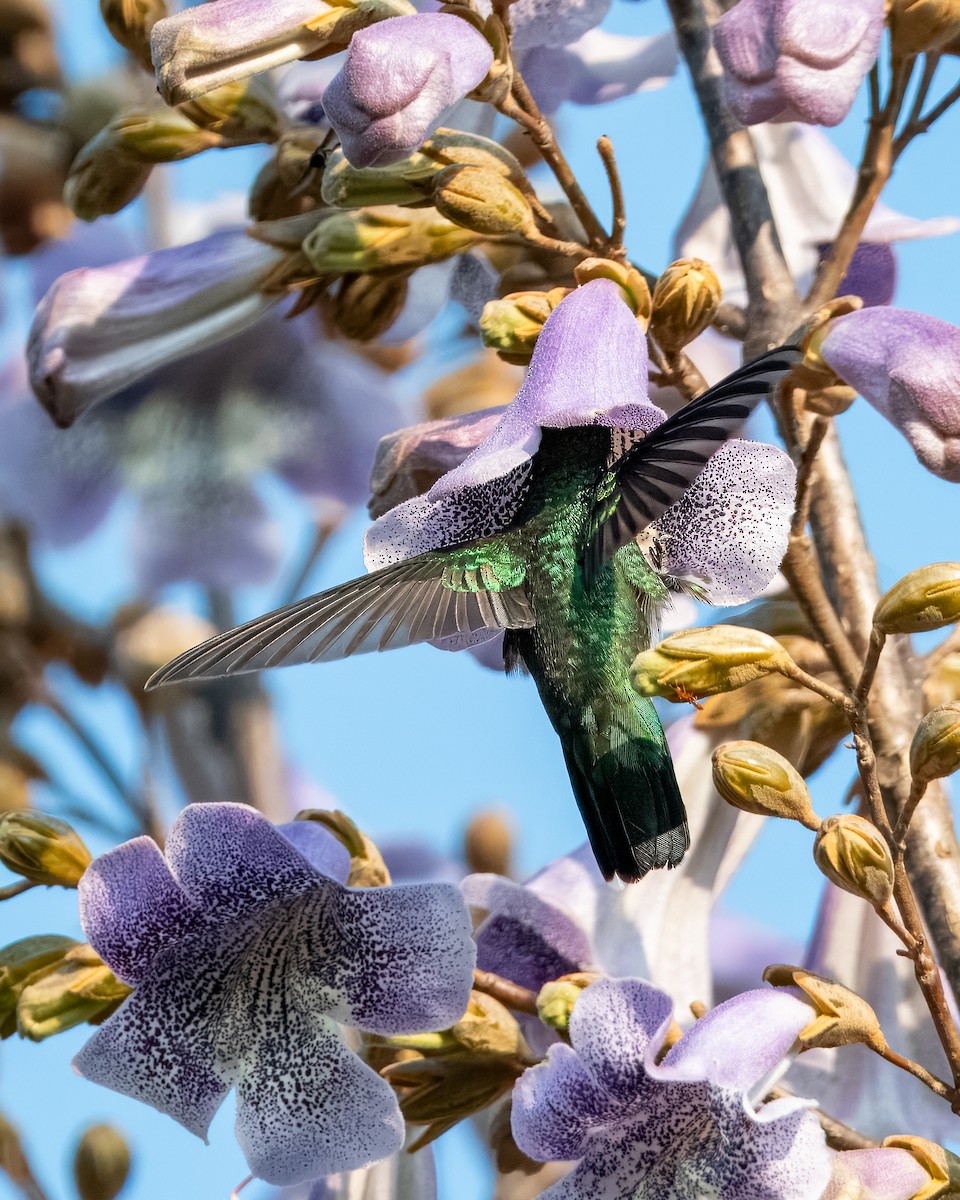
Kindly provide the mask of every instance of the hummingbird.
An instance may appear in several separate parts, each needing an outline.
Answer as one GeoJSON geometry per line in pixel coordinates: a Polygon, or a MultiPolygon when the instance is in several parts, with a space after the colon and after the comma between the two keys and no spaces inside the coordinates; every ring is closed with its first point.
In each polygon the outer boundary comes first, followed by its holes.
{"type": "Polygon", "coordinates": [[[799,347],[783,346],[742,367],[646,434],[598,425],[542,429],[519,507],[506,527],[488,536],[421,553],[272,612],[212,638],[170,661],[153,676],[147,687],[392,649],[428,640],[503,629],[505,667],[526,667],[559,738],[572,786],[597,863],[605,878],[636,882],[652,869],[677,866],[690,845],[686,815],[662,725],[651,701],[632,690],[629,670],[636,655],[649,646],[670,593],[657,568],[656,541],[643,550],[637,538],[684,494],[719,447],[736,434],[753,409],[803,356],[799,347]]]}

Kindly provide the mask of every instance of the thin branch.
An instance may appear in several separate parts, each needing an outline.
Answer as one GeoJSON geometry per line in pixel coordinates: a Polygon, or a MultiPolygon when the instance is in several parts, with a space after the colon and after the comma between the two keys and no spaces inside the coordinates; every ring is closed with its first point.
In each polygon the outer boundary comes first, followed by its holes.
{"type": "Polygon", "coordinates": [[[27,879],[23,879],[15,883],[0,888],[0,902],[24,893],[40,884],[27,879]]]}
{"type": "Polygon", "coordinates": [[[278,607],[290,604],[299,598],[307,580],[326,544],[342,523],[342,516],[338,516],[317,521],[312,539],[306,554],[289,582],[280,592],[281,599],[278,607]]]}
{"type": "Polygon", "coordinates": [[[609,137],[605,135],[597,141],[597,148],[606,172],[611,193],[612,211],[612,224],[609,248],[612,253],[622,252],[626,225],[626,213],[623,186],[612,143],[609,137]]]}
{"type": "Polygon", "coordinates": [[[821,696],[845,713],[852,714],[852,702],[844,692],[826,683],[805,671],[794,663],[790,661],[776,668],[779,673],[821,696]]]}
{"type": "Polygon", "coordinates": [[[141,811],[140,800],[131,790],[123,778],[118,768],[90,730],[52,693],[46,690],[36,699],[49,710],[69,729],[130,812],[139,818],[141,811]]]}
{"type": "MultiPolygon", "coordinates": [[[[916,90],[910,112],[904,127],[904,133],[912,127],[916,126],[921,119],[923,109],[939,63],[940,57],[939,53],[930,53],[925,56],[924,68],[916,90]]],[[[894,146],[896,155],[896,145],[902,138],[902,133],[895,140],[894,146]]]]}
{"type": "Polygon", "coordinates": [[[860,678],[854,691],[853,699],[856,705],[865,712],[869,694],[879,664],[879,660],[886,640],[886,635],[873,624],[871,631],[866,654],[860,678]]]}
{"type": "Polygon", "coordinates": [[[957,83],[929,112],[915,121],[908,122],[896,139],[893,148],[895,162],[914,138],[922,135],[960,99],[960,83],[957,83]]]}
{"type": "Polygon", "coordinates": [[[821,264],[805,300],[805,307],[815,310],[834,297],[848,269],[867,222],[884,187],[891,176],[895,159],[893,146],[895,130],[915,62],[913,57],[894,61],[889,91],[881,111],[877,106],[872,111],[853,195],[850,204],[828,256],[821,264]]]}
{"type": "Polygon", "coordinates": [[[957,1098],[955,1090],[914,1061],[896,1052],[884,1044],[882,1048],[872,1043],[867,1043],[871,1049],[886,1061],[907,1072],[922,1082],[937,1095],[952,1102],[957,1098]]]}
{"type": "Polygon", "coordinates": [[[926,792],[928,784],[914,781],[908,798],[898,817],[893,833],[893,839],[901,856],[904,852],[906,835],[916,809],[926,792]]]}
{"type": "Polygon", "coordinates": [[[798,468],[797,481],[796,504],[791,530],[793,536],[800,536],[806,527],[809,514],[809,508],[812,492],[811,487],[817,455],[829,428],[828,422],[823,416],[817,416],[813,421],[798,468]]]}
{"type": "Polygon", "coordinates": [[[474,969],[473,988],[496,999],[508,1008],[534,1016],[538,1015],[537,1004],[537,993],[505,979],[491,972],[474,969]]]}
{"type": "Polygon", "coordinates": [[[813,543],[808,534],[791,535],[781,569],[806,617],[815,631],[831,663],[846,688],[854,688],[861,670],[860,659],[826,590],[813,543]]]}

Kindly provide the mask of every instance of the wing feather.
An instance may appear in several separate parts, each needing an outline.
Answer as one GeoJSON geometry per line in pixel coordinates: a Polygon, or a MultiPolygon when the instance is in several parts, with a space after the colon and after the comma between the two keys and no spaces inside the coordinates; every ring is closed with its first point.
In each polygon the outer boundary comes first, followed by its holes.
{"type": "Polygon", "coordinates": [[[772,391],[804,354],[797,346],[783,346],[746,365],[670,417],[654,431],[630,449],[599,479],[591,533],[584,556],[583,569],[588,581],[595,577],[605,562],[680,499],[721,444],[733,437],[762,398],[772,391]]]}

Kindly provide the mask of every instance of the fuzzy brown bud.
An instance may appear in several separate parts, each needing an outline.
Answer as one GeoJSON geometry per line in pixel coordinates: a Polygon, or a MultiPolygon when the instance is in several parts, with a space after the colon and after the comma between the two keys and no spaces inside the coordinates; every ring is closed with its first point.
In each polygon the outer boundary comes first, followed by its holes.
{"type": "Polygon", "coordinates": [[[570,291],[565,288],[555,288],[547,292],[535,291],[513,293],[485,305],[480,320],[480,330],[483,344],[496,350],[505,361],[518,364],[529,362],[543,325],[553,310],[570,291]]]}
{"type": "Polygon", "coordinates": [[[77,945],[66,952],[55,967],[24,987],[17,1004],[17,1027],[20,1035],[34,1041],[40,1041],[85,1022],[106,1019],[133,990],[118,980],[89,945],[77,945]]]}
{"type": "Polygon", "coordinates": [[[303,252],[319,274],[366,273],[380,269],[415,268],[446,259],[471,245],[477,238],[476,234],[444,218],[434,209],[411,210],[401,208],[385,207],[372,210],[334,213],[319,222],[302,243],[303,252]]]}
{"type": "Polygon", "coordinates": [[[67,952],[79,944],[73,939],[59,935],[41,935],[24,938],[0,949],[0,1038],[6,1038],[16,1030],[16,1010],[20,995],[27,984],[34,981],[57,966],[67,952]]]}
{"type": "Polygon", "coordinates": [[[218,631],[209,621],[193,613],[165,606],[142,612],[121,611],[118,616],[113,648],[114,665],[132,690],[142,690],[150,676],[172,658],[215,635],[218,631]]]}
{"type": "Polygon", "coordinates": [[[830,817],[823,822],[814,844],[814,858],[821,872],[837,886],[865,899],[878,909],[887,905],[892,895],[894,879],[894,866],[891,854],[886,842],[875,826],[862,817],[844,814],[830,817]]]}
{"type": "Polygon", "coordinates": [[[216,135],[232,144],[276,143],[280,135],[281,117],[262,78],[251,77],[228,83],[179,106],[179,111],[196,126],[216,135]]]}
{"type": "Polygon", "coordinates": [[[469,822],[464,837],[464,856],[468,871],[475,873],[510,874],[513,837],[512,823],[501,813],[496,811],[478,812],[469,822]]]}
{"type": "Polygon", "coordinates": [[[905,1135],[893,1135],[882,1140],[881,1147],[906,1150],[930,1176],[930,1183],[913,1196],[911,1200],[936,1200],[960,1195],[960,1158],[939,1145],[917,1136],[905,1135]]]}
{"type": "Polygon", "coordinates": [[[8,812],[0,820],[0,862],[10,870],[37,884],[52,886],[75,887],[91,860],[90,852],[77,833],[66,822],[39,812],[8,812]]]}
{"type": "Polygon", "coordinates": [[[650,330],[657,343],[668,353],[678,352],[702,333],[710,324],[716,314],[722,298],[722,288],[714,269],[702,259],[692,258],[678,260],[668,266],[658,279],[653,291],[650,330]]]}
{"type": "Polygon", "coordinates": [[[408,275],[368,275],[346,276],[331,299],[328,311],[333,324],[346,337],[359,341],[371,341],[386,332],[399,316],[407,296],[408,288],[408,275]]]}
{"type": "Polygon", "coordinates": [[[754,741],[737,741],[722,744],[713,752],[713,781],[721,796],[734,807],[746,812],[795,820],[815,831],[821,824],[812,809],[810,793],[801,775],[788,760],[771,748],[754,741]]]}
{"type": "Polygon", "coordinates": [[[890,28],[891,48],[894,55],[900,57],[944,49],[960,36],[960,0],[889,0],[886,18],[890,28]]]}
{"type": "Polygon", "coordinates": [[[123,1188],[129,1174],[131,1162],[130,1150],[125,1138],[119,1130],[109,1125],[101,1124],[88,1127],[79,1139],[74,1156],[73,1169],[74,1180],[80,1200],[114,1200],[123,1188]]]}
{"type": "Polygon", "coordinates": [[[460,226],[486,236],[502,236],[536,230],[532,209],[526,198],[517,187],[501,175],[475,166],[451,166],[440,172],[434,182],[433,199],[438,212],[460,226]]]}
{"type": "Polygon", "coordinates": [[[100,12],[107,29],[116,41],[127,50],[152,74],[153,70],[150,48],[150,36],[153,25],[168,14],[165,0],[100,0],[100,12]]]}
{"type": "Polygon", "coordinates": [[[574,277],[579,287],[595,279],[608,279],[618,284],[622,291],[627,302],[634,312],[645,330],[649,325],[652,308],[652,300],[649,285],[639,270],[627,263],[599,258],[587,258],[579,263],[574,270],[574,277]]]}
{"type": "Polygon", "coordinates": [[[730,691],[792,663],[790,656],[778,641],[756,630],[729,625],[719,625],[688,630],[670,636],[654,647],[639,654],[631,667],[631,679],[634,689],[643,695],[660,695],[675,701],[730,691]]]}
{"type": "Polygon", "coordinates": [[[874,614],[874,625],[884,633],[915,633],[938,629],[960,620],[960,562],[942,562],[920,568],[905,576],[881,597],[874,614]]]}
{"type": "Polygon", "coordinates": [[[960,768],[960,701],[955,701],[928,712],[920,722],[911,744],[910,753],[911,772],[916,783],[926,784],[935,779],[947,777],[960,768]]]}
{"type": "Polygon", "coordinates": [[[63,199],[78,219],[90,222],[101,216],[119,212],[134,200],[144,188],[153,166],[132,158],[118,149],[113,138],[104,130],[84,146],[74,159],[64,185],[63,199]]]}
{"type": "Polygon", "coordinates": [[[804,1049],[819,1048],[833,1048],[853,1044],[865,1044],[881,1052],[886,1048],[886,1041],[875,1013],[871,1006],[853,991],[831,980],[798,967],[783,965],[772,965],[763,970],[763,979],[774,986],[796,987],[804,992],[816,1013],[815,1019],[799,1033],[799,1040],[804,1049]]]}

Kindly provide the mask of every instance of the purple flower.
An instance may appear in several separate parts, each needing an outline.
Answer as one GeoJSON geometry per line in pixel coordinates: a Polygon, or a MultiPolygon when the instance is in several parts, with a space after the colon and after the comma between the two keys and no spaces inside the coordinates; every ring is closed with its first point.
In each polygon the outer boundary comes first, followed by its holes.
{"type": "Polygon", "coordinates": [[[474,958],[467,913],[454,886],[431,884],[353,890],[342,886],[349,863],[345,849],[321,828],[304,821],[278,830],[247,806],[224,803],[190,805],[170,831],[164,858],[151,838],[137,838],[98,858],[86,871],[79,889],[81,919],[90,942],[116,973],[136,990],[81,1050],[74,1063],[81,1075],[166,1112],[201,1138],[231,1087],[237,1088],[237,1137],[253,1173],[273,1183],[293,1183],[368,1165],[400,1150],[404,1126],[392,1088],[345,1046],[339,1023],[382,1035],[441,1030],[460,1018],[468,1002],[474,958]]]}
{"type": "MultiPolygon", "coordinates": [[[[600,279],[584,285],[562,301],[546,321],[521,390],[490,430],[491,414],[448,419],[436,450],[452,457],[470,445],[470,431],[483,438],[457,465],[452,466],[422,495],[406,500],[381,516],[366,534],[365,557],[370,569],[431,549],[490,534],[507,526],[518,509],[542,428],[599,425],[648,433],[664,420],[664,412],[648,402],[646,343],[643,332],[616,285],[600,279]],[[450,436],[453,428],[465,435],[460,440],[450,436]]],[[[682,500],[644,531],[642,542],[667,578],[690,583],[721,604],[749,599],[769,583],[783,556],[795,491],[795,472],[789,457],[771,446],[734,440],[715,454],[682,500]]],[[[409,444],[420,452],[425,444],[420,436],[409,444]]]]}
{"type": "Polygon", "coordinates": [[[325,115],[339,135],[345,156],[355,167],[386,166],[406,158],[418,148],[440,122],[445,113],[483,80],[493,64],[493,49],[480,32],[467,21],[448,13],[425,13],[392,19],[356,33],[351,41],[344,66],[322,94],[325,115]]]}
{"type": "Polygon", "coordinates": [[[921,463],[929,470],[947,480],[960,483],[960,328],[922,313],[896,309],[872,308],[849,314],[832,322],[819,350],[825,362],[907,438],[921,463]]]}
{"type": "MultiPolygon", "coordinates": [[[[786,260],[801,292],[807,288],[823,254],[823,246],[831,246],[850,201],[857,175],[853,167],[819,129],[790,123],[757,126],[752,133],[760,167],[768,192],[786,260]]],[[[692,203],[684,215],[674,240],[675,257],[702,257],[713,265],[720,278],[726,299],[738,304],[746,301],[746,288],[725,207],[712,165],[708,160],[692,203]]],[[[941,236],[960,230],[960,219],[949,217],[921,220],[906,216],[878,202],[868,219],[849,279],[841,287],[874,302],[894,288],[892,242],[941,236]]]]}
{"type": "Polygon", "coordinates": [[[157,22],[151,33],[151,50],[161,92],[168,104],[174,105],[203,94],[220,86],[301,58],[338,51],[353,30],[373,21],[413,11],[404,0],[361,0],[355,5],[326,4],[323,0],[220,0],[215,4],[194,6],[157,22]]]}
{"type": "Polygon", "coordinates": [[[673,1011],[669,998],[650,984],[634,979],[603,979],[589,986],[578,998],[570,1021],[570,1045],[553,1045],[543,1063],[527,1071],[514,1088],[512,1128],[518,1147],[535,1160],[577,1160],[572,1174],[542,1194],[552,1200],[611,1200],[637,1196],[691,1198],[707,1195],[725,1200],[820,1200],[831,1175],[831,1156],[817,1121],[803,1100],[781,1099],[755,1107],[764,1094],[763,1084],[791,1050],[801,1029],[811,1021],[811,1009],[795,997],[767,990],[744,993],[707,1014],[657,1063],[673,1011]]]}
{"type": "Polygon", "coordinates": [[[100,523],[121,490],[134,498],[133,561],[139,586],[148,592],[181,578],[223,588],[271,579],[282,549],[281,531],[256,491],[262,476],[273,472],[309,501],[322,519],[334,519],[347,507],[361,503],[368,494],[369,471],[378,437],[403,421],[393,378],[339,344],[323,341],[309,316],[290,321],[273,313],[254,327],[256,336],[239,335],[170,364],[88,412],[69,430],[56,430],[28,392],[20,364],[11,363],[5,375],[10,384],[0,402],[0,512],[21,519],[42,539],[59,546],[86,536],[100,523]]]}
{"type": "MultiPolygon", "coordinates": [[[[888,305],[893,301],[897,282],[897,265],[896,254],[892,246],[887,243],[865,241],[858,243],[846,272],[837,289],[837,295],[855,295],[861,298],[865,307],[888,305]]],[[[823,262],[829,255],[832,245],[822,242],[817,248],[823,262]]]]}
{"type": "MultiPolygon", "coordinates": [[[[559,47],[575,41],[602,21],[610,8],[610,0],[515,0],[510,9],[512,43],[515,50],[524,51],[536,46],[559,47]]],[[[484,13],[491,10],[490,0],[480,0],[479,6],[484,13]]]]}
{"type": "Polygon", "coordinates": [[[769,1086],[793,1051],[798,1034],[811,1020],[813,1010],[794,996],[767,989],[743,993],[708,1013],[658,1062],[673,1010],[667,995],[639,979],[601,979],[582,991],[570,1020],[570,1045],[552,1045],[544,1062],[526,1071],[514,1088],[512,1115],[513,1134],[520,1149],[537,1161],[576,1160],[572,1173],[541,1194],[544,1200],[635,1200],[639,1197],[697,1200],[707,1195],[718,1200],[819,1200],[849,1183],[846,1193],[870,1200],[907,1200],[926,1184],[926,1173],[908,1153],[888,1150],[838,1154],[830,1151],[808,1101],[788,1097],[762,1103],[769,1086]]]}
{"type": "MultiPolygon", "coordinates": [[[[569,45],[534,45],[521,58],[522,73],[543,112],[552,113],[565,101],[581,105],[601,104],[664,86],[675,73],[678,61],[676,41],[672,31],[651,37],[637,37],[610,33],[600,29],[591,29],[569,45]]],[[[522,0],[510,10],[514,13],[522,0]]]]}
{"type": "Polygon", "coordinates": [[[809,124],[833,126],[841,122],[849,111],[861,83],[876,58],[883,30],[884,0],[742,0],[722,15],[714,29],[714,43],[726,73],[725,86],[728,101],[738,118],[749,126],[776,119],[795,119],[809,124]]]}
{"type": "Polygon", "coordinates": [[[283,253],[234,230],[215,233],[195,243],[173,247],[103,267],[74,270],[59,278],[45,295],[35,314],[27,349],[33,390],[58,425],[68,426],[86,409],[144,377],[147,373],[196,349],[216,343],[250,326],[280,298],[264,296],[257,286],[283,253]]]}

